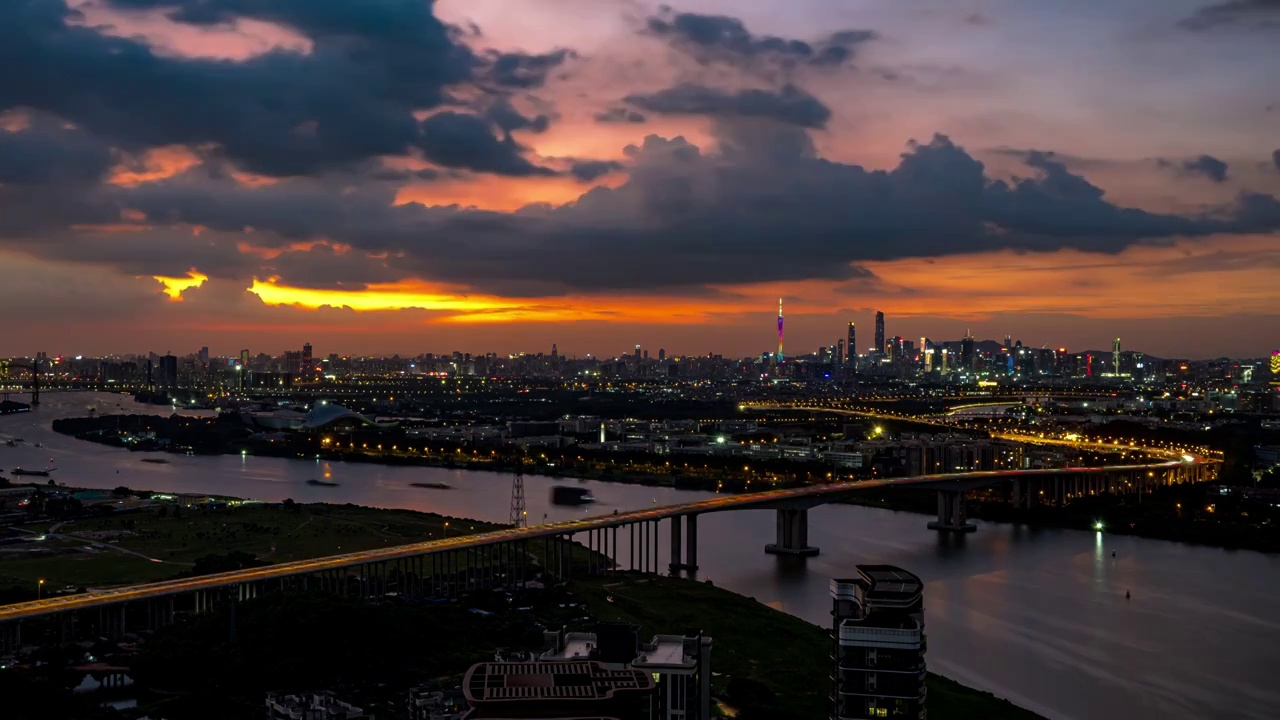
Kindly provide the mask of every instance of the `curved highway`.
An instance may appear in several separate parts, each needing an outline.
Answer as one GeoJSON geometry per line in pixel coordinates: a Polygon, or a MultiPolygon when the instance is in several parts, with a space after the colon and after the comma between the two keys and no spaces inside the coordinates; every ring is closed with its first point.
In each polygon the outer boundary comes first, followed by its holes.
{"type": "Polygon", "coordinates": [[[1010,478],[1159,470],[1192,466],[1214,461],[1190,455],[1155,463],[1110,466],[1032,470],[978,471],[831,484],[721,496],[701,501],[540,525],[502,530],[235,571],[54,597],[22,603],[0,606],[0,623],[71,611],[88,609],[121,603],[309,574],[361,565],[516,541],[568,535],[574,533],[695,514],[743,509],[774,507],[786,501],[803,500],[833,501],[843,494],[890,486],[933,486],[951,484],[982,485],[1010,478]]]}

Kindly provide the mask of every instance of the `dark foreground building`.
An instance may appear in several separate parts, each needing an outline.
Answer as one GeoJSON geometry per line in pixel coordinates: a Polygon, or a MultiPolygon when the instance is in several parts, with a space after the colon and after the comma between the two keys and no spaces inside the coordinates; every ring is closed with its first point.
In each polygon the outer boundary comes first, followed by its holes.
{"type": "Polygon", "coordinates": [[[462,688],[470,711],[466,718],[585,720],[711,720],[710,688],[712,639],[695,630],[681,635],[656,635],[648,643],[641,640],[639,627],[628,623],[599,622],[595,632],[545,632],[546,650],[535,658],[478,664],[467,671],[462,688]]]}
{"type": "Polygon", "coordinates": [[[913,574],[894,566],[884,565],[859,565],[857,578],[831,580],[830,591],[833,600],[832,653],[834,660],[834,691],[832,720],[891,718],[922,720],[926,719],[926,644],[921,581],[913,574]]]}
{"type": "Polygon", "coordinates": [[[500,718],[507,720],[526,718],[584,718],[618,720],[642,717],[655,686],[653,678],[641,670],[606,667],[602,662],[584,661],[570,662],[494,662],[475,665],[467,673],[463,682],[463,691],[472,710],[466,718],[500,718]]]}

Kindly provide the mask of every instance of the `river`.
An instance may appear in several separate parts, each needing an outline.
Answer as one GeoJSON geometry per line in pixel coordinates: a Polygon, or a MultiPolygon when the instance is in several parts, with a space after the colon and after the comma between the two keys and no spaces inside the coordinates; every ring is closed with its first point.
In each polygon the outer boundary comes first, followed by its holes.
{"type": "MultiPolygon", "coordinates": [[[[1280,655],[1280,557],[1089,532],[981,523],[977,533],[954,539],[925,530],[926,516],[834,504],[810,511],[810,543],[821,547],[821,556],[804,560],[766,555],[762,549],[776,531],[773,511],[743,511],[705,515],[699,520],[699,577],[820,625],[829,623],[828,579],[851,574],[856,563],[894,563],[924,579],[929,668],[966,684],[991,691],[1050,718],[1276,718],[1280,712],[1280,685],[1273,680],[1274,662],[1280,655]]],[[[56,467],[54,477],[71,486],[111,488],[115,486],[305,502],[344,502],[419,510],[505,523],[509,512],[510,477],[506,474],[261,457],[146,455],[75,440],[50,430],[53,418],[85,415],[90,405],[100,412],[168,412],[115,394],[49,394],[34,413],[0,416],[0,438],[23,437],[26,442],[15,448],[0,446],[0,469],[56,467]],[[413,488],[409,482],[448,482],[448,490],[413,488]],[[335,488],[306,485],[311,477],[339,483],[335,488]],[[168,458],[169,464],[142,463],[146,456],[168,458]]],[[[580,481],[526,476],[530,523],[697,500],[710,493],[584,481],[600,502],[584,509],[551,506],[550,486],[580,481]]]]}

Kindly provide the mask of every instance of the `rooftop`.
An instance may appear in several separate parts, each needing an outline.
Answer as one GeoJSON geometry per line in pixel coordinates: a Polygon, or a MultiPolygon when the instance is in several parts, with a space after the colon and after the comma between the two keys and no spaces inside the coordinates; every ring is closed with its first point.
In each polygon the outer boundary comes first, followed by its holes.
{"type": "Polygon", "coordinates": [[[516,703],[541,700],[573,700],[588,701],[612,698],[618,691],[648,691],[655,687],[653,678],[645,672],[628,669],[611,669],[598,662],[554,662],[516,663],[494,662],[475,665],[467,673],[463,682],[464,692],[469,703],[512,702],[516,703]]]}

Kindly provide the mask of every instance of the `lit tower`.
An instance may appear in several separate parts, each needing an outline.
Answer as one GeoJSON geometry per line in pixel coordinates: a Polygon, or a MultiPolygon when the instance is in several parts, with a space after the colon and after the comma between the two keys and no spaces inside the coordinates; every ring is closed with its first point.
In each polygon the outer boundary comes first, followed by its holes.
{"type": "Polygon", "coordinates": [[[783,345],[783,331],[784,327],[783,304],[783,299],[779,298],[778,314],[777,319],[778,345],[776,360],[780,364],[784,361],[783,345]]]}
{"type": "Polygon", "coordinates": [[[512,486],[511,503],[509,517],[509,524],[517,528],[525,527],[527,515],[523,474],[523,455],[517,459],[512,486]]]}
{"type": "Polygon", "coordinates": [[[1120,373],[1121,339],[1117,337],[1113,342],[1113,371],[1116,377],[1119,377],[1120,373]]]}

